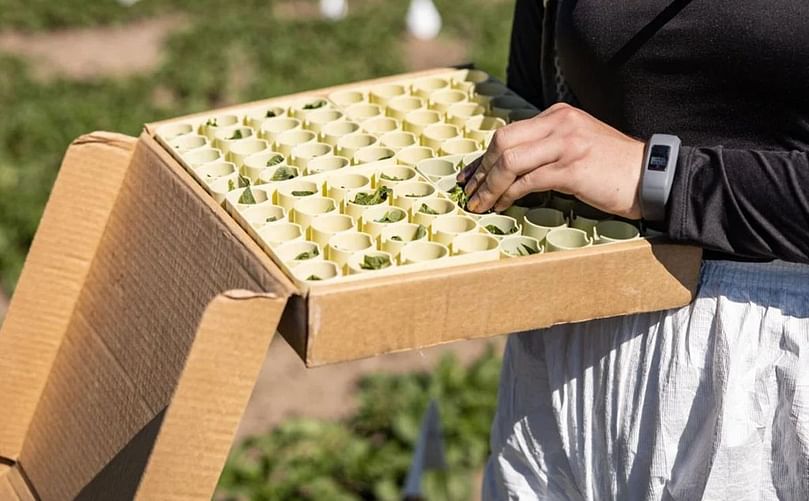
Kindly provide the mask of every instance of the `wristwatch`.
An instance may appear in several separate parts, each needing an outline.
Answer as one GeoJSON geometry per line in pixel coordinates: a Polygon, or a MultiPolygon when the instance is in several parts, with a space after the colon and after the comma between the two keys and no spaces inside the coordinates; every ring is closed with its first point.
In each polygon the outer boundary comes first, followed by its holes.
{"type": "Polygon", "coordinates": [[[654,134],[647,143],[641,180],[640,193],[640,200],[642,216],[645,221],[658,222],[665,220],[666,210],[666,204],[668,200],[677,164],[678,155],[681,142],[677,136],[662,134],[654,134]]]}

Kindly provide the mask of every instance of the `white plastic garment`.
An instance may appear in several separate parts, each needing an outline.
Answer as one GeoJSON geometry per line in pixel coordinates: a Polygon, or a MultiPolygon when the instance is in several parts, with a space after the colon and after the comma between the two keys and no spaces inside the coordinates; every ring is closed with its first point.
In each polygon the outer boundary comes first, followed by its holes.
{"type": "Polygon", "coordinates": [[[512,335],[507,344],[491,441],[492,451],[483,482],[483,500],[729,500],[809,500],[809,266],[781,262],[751,263],[708,261],[703,265],[699,294],[691,305],[677,310],[599,320],[512,335]]]}

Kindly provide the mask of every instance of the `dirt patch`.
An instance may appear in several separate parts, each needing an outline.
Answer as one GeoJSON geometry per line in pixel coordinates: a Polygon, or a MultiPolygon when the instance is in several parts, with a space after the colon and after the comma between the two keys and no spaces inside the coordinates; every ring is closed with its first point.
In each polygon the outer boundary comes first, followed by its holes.
{"type": "Polygon", "coordinates": [[[442,36],[432,40],[423,40],[407,35],[401,43],[404,62],[408,70],[413,71],[437,67],[467,63],[467,52],[465,43],[461,40],[442,36]]]}
{"type": "Polygon", "coordinates": [[[267,431],[288,417],[297,416],[326,419],[338,419],[350,415],[356,407],[354,396],[356,383],[362,375],[374,372],[400,373],[414,371],[429,371],[440,359],[444,353],[453,352],[461,361],[470,362],[482,354],[489,342],[495,343],[495,350],[502,351],[505,337],[459,342],[428,349],[393,354],[367,359],[310,369],[306,369],[300,359],[284,340],[277,336],[271,345],[247,408],[237,432],[237,440],[246,436],[267,431]]]}
{"type": "Polygon", "coordinates": [[[273,6],[273,15],[279,19],[284,20],[296,20],[317,19],[322,18],[318,1],[306,0],[284,0],[286,1],[275,2],[273,6]]]}
{"type": "Polygon", "coordinates": [[[177,15],[170,15],[134,22],[120,26],[58,30],[45,33],[26,33],[14,31],[0,32],[0,51],[23,57],[31,63],[34,76],[40,79],[48,79],[59,76],[75,79],[90,79],[98,77],[122,77],[152,71],[158,67],[163,45],[170,33],[187,25],[185,18],[177,15]]]}

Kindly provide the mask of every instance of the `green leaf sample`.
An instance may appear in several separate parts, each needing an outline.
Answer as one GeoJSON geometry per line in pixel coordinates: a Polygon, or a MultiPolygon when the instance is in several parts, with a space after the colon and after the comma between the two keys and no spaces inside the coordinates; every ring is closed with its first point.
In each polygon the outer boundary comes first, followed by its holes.
{"type": "Polygon", "coordinates": [[[282,155],[274,155],[267,160],[266,165],[267,166],[273,166],[283,162],[284,158],[282,155]]]}
{"type": "Polygon", "coordinates": [[[280,218],[273,216],[271,216],[266,218],[266,222],[268,223],[277,221],[280,218]]]}
{"type": "Polygon", "coordinates": [[[419,225],[414,235],[413,240],[417,240],[426,236],[427,232],[427,228],[423,225],[419,224],[419,225]]]}
{"type": "Polygon", "coordinates": [[[382,173],[381,175],[380,173],[380,178],[385,180],[394,181],[402,181],[405,179],[403,178],[399,178],[394,176],[390,176],[384,173],[382,173]]]}
{"type": "Polygon", "coordinates": [[[206,121],[205,126],[208,127],[218,127],[217,120],[216,118],[210,118],[206,121]]]}
{"type": "Polygon", "coordinates": [[[529,255],[538,254],[540,250],[536,250],[526,244],[520,244],[520,246],[511,251],[507,251],[507,253],[513,256],[525,256],[529,255]]]}
{"type": "Polygon", "coordinates": [[[319,251],[316,247],[311,250],[312,251],[303,252],[297,255],[294,259],[295,260],[306,260],[311,259],[319,255],[319,251]]]}
{"type": "Polygon", "coordinates": [[[422,203],[418,211],[419,212],[430,215],[437,215],[440,213],[439,212],[433,209],[426,204],[422,203]]]}
{"type": "Polygon", "coordinates": [[[236,185],[233,179],[229,179],[228,182],[228,191],[232,191],[236,189],[236,185]]]}
{"type": "Polygon", "coordinates": [[[303,107],[304,110],[311,110],[321,108],[325,106],[326,106],[327,102],[325,100],[319,99],[321,100],[314,101],[310,103],[305,104],[303,107]]]}
{"type": "Polygon", "coordinates": [[[378,256],[365,255],[362,262],[360,264],[360,268],[367,270],[376,270],[388,267],[392,264],[389,257],[384,255],[378,256]]]}
{"type": "Polygon", "coordinates": [[[467,207],[468,197],[464,191],[464,187],[456,184],[448,193],[449,196],[452,201],[465,210],[467,207]]]}
{"type": "Polygon", "coordinates": [[[500,236],[514,233],[518,230],[516,227],[512,227],[508,232],[504,232],[501,228],[493,224],[484,226],[492,234],[500,236]]]}
{"type": "Polygon", "coordinates": [[[521,244],[521,251],[526,253],[523,255],[531,255],[538,254],[539,250],[531,247],[526,244],[521,244]]]}
{"type": "Polygon", "coordinates": [[[402,238],[399,236],[397,235],[395,235],[391,237],[390,240],[395,241],[402,241],[402,238]]]}
{"type": "Polygon", "coordinates": [[[323,279],[316,275],[311,275],[306,278],[307,281],[320,281],[323,279]]]}
{"type": "Polygon", "coordinates": [[[255,204],[257,203],[250,187],[251,186],[247,186],[239,197],[238,202],[240,204],[255,204]]]}
{"type": "Polygon", "coordinates": [[[267,110],[266,115],[265,113],[265,118],[270,118],[275,117],[278,115],[272,110],[267,110]]]}
{"type": "Polygon", "coordinates": [[[316,193],[314,191],[302,190],[291,191],[291,195],[298,197],[301,197],[313,195],[316,193]]]}
{"type": "Polygon", "coordinates": [[[380,186],[372,193],[367,193],[361,192],[356,194],[353,203],[360,205],[375,205],[380,204],[386,201],[388,196],[391,191],[388,187],[380,186]]]}
{"type": "Polygon", "coordinates": [[[241,129],[236,129],[233,133],[228,139],[233,140],[242,139],[245,137],[242,132],[241,129]]]}
{"type": "Polygon", "coordinates": [[[239,175],[238,178],[238,187],[242,188],[250,186],[251,182],[249,178],[241,175],[239,175]]]}
{"type": "Polygon", "coordinates": [[[272,181],[282,181],[290,179],[296,177],[296,173],[294,169],[286,166],[282,166],[276,169],[271,178],[272,181]]]}
{"type": "Polygon", "coordinates": [[[400,221],[404,218],[404,214],[400,211],[391,210],[386,212],[383,217],[375,221],[379,223],[394,223],[400,221]]]}

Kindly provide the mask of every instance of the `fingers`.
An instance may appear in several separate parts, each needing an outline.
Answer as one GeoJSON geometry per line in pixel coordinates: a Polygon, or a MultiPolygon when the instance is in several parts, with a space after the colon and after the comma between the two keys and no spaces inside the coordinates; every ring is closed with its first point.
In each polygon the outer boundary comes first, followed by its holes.
{"type": "Polygon", "coordinates": [[[539,169],[534,170],[516,179],[500,197],[493,207],[496,212],[501,212],[512,206],[516,201],[531,193],[535,192],[548,191],[557,187],[565,180],[561,178],[565,175],[563,167],[558,163],[552,163],[546,165],[539,169]]]}
{"type": "Polygon", "coordinates": [[[472,174],[476,171],[482,160],[482,155],[473,161],[468,164],[460,171],[456,177],[456,181],[460,184],[464,185],[472,174]]]}
{"type": "Polygon", "coordinates": [[[531,119],[512,123],[495,131],[489,147],[475,167],[464,174],[465,188],[466,193],[470,195],[474,193],[503,152],[520,144],[543,139],[552,133],[555,120],[549,116],[543,117],[538,116],[531,119]]]}
{"type": "Polygon", "coordinates": [[[492,208],[515,181],[535,170],[541,170],[544,165],[550,164],[559,160],[563,152],[563,144],[561,140],[552,137],[544,140],[526,142],[504,151],[493,165],[488,174],[470,199],[468,206],[472,211],[482,212],[492,208]]]}

